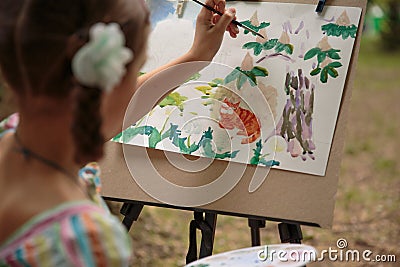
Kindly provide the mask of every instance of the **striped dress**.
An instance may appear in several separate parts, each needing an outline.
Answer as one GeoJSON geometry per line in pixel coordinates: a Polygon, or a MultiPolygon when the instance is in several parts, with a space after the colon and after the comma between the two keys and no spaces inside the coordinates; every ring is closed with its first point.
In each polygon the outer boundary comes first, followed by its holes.
{"type": "MultiPolygon", "coordinates": [[[[132,246],[130,237],[118,219],[109,212],[101,198],[99,192],[100,188],[99,169],[97,165],[92,162],[78,173],[88,186],[88,191],[91,195],[92,200],[68,202],[60,205],[52,209],[39,214],[29,220],[7,239],[4,243],[0,244],[0,267],[8,266],[23,267],[60,267],[123,266],[129,266],[132,253],[132,246]]],[[[18,117],[12,117],[0,124],[0,138],[6,132],[13,129],[18,122],[18,117]]]]}

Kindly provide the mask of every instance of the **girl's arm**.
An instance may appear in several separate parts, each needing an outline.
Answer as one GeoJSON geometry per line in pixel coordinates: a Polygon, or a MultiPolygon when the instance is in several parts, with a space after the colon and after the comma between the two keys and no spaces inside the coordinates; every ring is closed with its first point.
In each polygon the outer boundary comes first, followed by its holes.
{"type": "Polygon", "coordinates": [[[225,9],[225,0],[208,0],[204,3],[215,8],[219,11],[225,14],[222,16],[217,15],[203,7],[197,17],[195,37],[191,49],[184,55],[162,66],[139,77],[137,86],[140,87],[143,83],[156,74],[172,66],[188,62],[197,61],[211,61],[220,48],[225,31],[228,31],[233,38],[235,38],[239,32],[238,27],[230,23],[235,17],[236,12],[234,8],[225,9]]]}
{"type": "MultiPolygon", "coordinates": [[[[139,77],[138,76],[136,88],[140,87],[148,80],[158,74],[167,78],[162,78],[163,88],[174,88],[169,86],[170,73],[166,73],[166,69],[174,66],[178,67],[183,63],[199,61],[206,62],[211,61],[220,48],[224,35],[227,30],[233,38],[239,33],[238,27],[230,23],[235,17],[235,9],[231,9],[225,10],[225,0],[221,0],[216,4],[218,0],[206,0],[206,4],[215,8],[224,14],[221,16],[214,14],[205,8],[202,8],[197,18],[195,36],[192,46],[187,53],[163,66],[162,66],[139,77]]],[[[140,108],[138,105],[144,103],[136,103],[134,112],[129,110],[129,100],[119,94],[126,94],[124,90],[114,90],[113,95],[108,96],[104,104],[104,109],[107,115],[104,121],[103,127],[103,131],[107,140],[113,137],[129,125],[137,122],[140,118],[146,114],[149,110],[140,108]],[[125,106],[128,110],[123,110],[120,108],[114,108],[115,103],[114,99],[122,99],[122,102],[118,102],[118,107],[125,106]],[[130,114],[130,116],[124,118],[124,114],[130,114]]],[[[173,76],[179,70],[179,77],[182,81],[182,83],[195,73],[205,67],[209,63],[202,63],[200,64],[193,64],[189,67],[186,65],[172,73],[173,76]]],[[[164,95],[153,95],[157,100],[161,100],[164,95]]],[[[135,96],[138,96],[138,91],[135,96]]],[[[175,79],[173,82],[176,83],[175,79]]]]}

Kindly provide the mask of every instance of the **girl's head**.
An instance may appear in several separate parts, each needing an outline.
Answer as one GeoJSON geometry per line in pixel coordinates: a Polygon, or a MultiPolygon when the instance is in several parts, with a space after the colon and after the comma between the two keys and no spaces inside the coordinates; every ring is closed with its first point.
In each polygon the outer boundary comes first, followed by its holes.
{"type": "Polygon", "coordinates": [[[21,112],[34,112],[35,107],[31,105],[36,98],[47,98],[51,102],[67,106],[66,110],[72,114],[71,129],[76,148],[76,162],[81,163],[98,159],[102,156],[103,135],[101,134],[102,122],[108,120],[106,115],[110,112],[121,113],[126,105],[114,103],[122,98],[113,101],[112,96],[124,97],[123,101],[129,100],[135,86],[137,73],[144,60],[149,20],[147,11],[142,0],[71,0],[65,1],[43,0],[0,0],[0,70],[3,78],[16,97],[21,112]],[[127,65],[127,73],[121,83],[114,88],[113,92],[106,95],[98,88],[90,88],[78,83],[72,72],[71,61],[77,51],[89,41],[89,31],[91,26],[99,22],[109,23],[114,22],[119,24],[125,36],[127,47],[132,50],[134,56],[132,61],[127,65]]]}

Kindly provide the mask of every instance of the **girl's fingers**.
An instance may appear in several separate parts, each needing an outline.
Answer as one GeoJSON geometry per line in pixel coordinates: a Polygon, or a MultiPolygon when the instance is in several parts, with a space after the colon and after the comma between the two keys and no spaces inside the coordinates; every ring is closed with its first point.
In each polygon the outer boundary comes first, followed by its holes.
{"type": "Polygon", "coordinates": [[[215,25],[218,21],[221,16],[220,16],[216,14],[214,14],[212,21],[213,24],[215,25]]]}
{"type": "MultiPolygon", "coordinates": [[[[213,12],[204,7],[202,7],[198,15],[198,19],[201,21],[206,22],[211,22],[213,19],[213,12]]],[[[216,3],[215,5],[214,0],[207,0],[203,3],[211,7],[216,8],[216,3]]]]}
{"type": "MultiPolygon", "coordinates": [[[[230,24],[226,27],[226,31],[228,31],[232,37],[236,37],[239,32],[239,28],[235,25],[231,23],[228,23],[230,24]]],[[[215,13],[212,19],[212,22],[215,26],[218,23],[221,18],[221,16],[220,16],[216,14],[215,13]]],[[[230,12],[234,14],[237,11],[233,8],[229,8],[226,12],[230,12]]],[[[236,16],[234,16],[233,19],[236,19],[236,16]]]]}
{"type": "Polygon", "coordinates": [[[216,4],[217,9],[216,7],[216,9],[222,13],[224,13],[226,4],[224,0],[220,1],[216,0],[218,1],[216,4]]]}
{"type": "Polygon", "coordinates": [[[226,10],[215,25],[216,30],[222,32],[224,32],[227,28],[234,18],[235,17],[235,13],[232,13],[232,10],[226,10]]]}
{"type": "Polygon", "coordinates": [[[228,27],[227,31],[229,32],[231,37],[234,38],[236,38],[238,33],[239,33],[239,31],[237,27],[235,26],[237,25],[230,24],[228,27]]]}

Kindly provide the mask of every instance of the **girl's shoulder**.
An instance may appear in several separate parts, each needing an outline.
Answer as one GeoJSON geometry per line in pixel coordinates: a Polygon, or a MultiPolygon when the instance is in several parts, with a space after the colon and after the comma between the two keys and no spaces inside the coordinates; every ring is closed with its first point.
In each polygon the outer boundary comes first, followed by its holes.
{"type": "MultiPolygon", "coordinates": [[[[0,242],[0,266],[98,266],[128,266],[132,253],[130,237],[118,218],[112,215],[100,195],[101,184],[100,179],[100,169],[97,163],[90,163],[80,170],[79,175],[86,185],[91,200],[67,202],[35,216],[23,225],[2,244],[0,242]]],[[[15,114],[0,122],[0,138],[9,132],[15,131],[19,121],[19,114],[15,114]]]]}
{"type": "Polygon", "coordinates": [[[12,266],[25,263],[31,266],[96,266],[102,262],[106,266],[128,266],[132,251],[130,237],[118,219],[102,208],[101,208],[89,201],[76,201],[63,204],[49,211],[47,211],[34,217],[25,224],[0,247],[0,266],[3,264],[12,266]],[[45,261],[51,264],[45,264],[45,261]]]}

